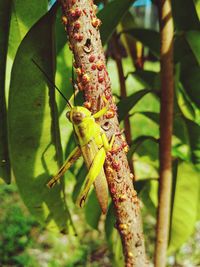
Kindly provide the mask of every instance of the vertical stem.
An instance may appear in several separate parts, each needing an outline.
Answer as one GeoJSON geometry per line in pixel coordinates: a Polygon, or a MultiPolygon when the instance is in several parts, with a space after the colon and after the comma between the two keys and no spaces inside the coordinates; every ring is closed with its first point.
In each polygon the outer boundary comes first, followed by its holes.
{"type": "Polygon", "coordinates": [[[104,167],[110,192],[113,202],[117,221],[116,225],[122,240],[125,262],[125,267],[145,267],[147,266],[140,212],[140,205],[135,191],[133,187],[133,183],[126,155],[127,148],[125,149],[127,145],[121,134],[117,117],[116,108],[112,95],[110,81],[105,63],[105,58],[99,32],[100,21],[96,16],[96,12],[97,7],[94,5],[92,0],[60,0],[63,12],[63,22],[67,31],[71,50],[74,54],[75,64],[77,75],[77,83],[79,88],[83,93],[85,101],[85,106],[89,108],[93,114],[106,105],[104,98],[106,98],[109,104],[109,111],[98,120],[107,137],[109,141],[115,133],[115,142],[113,146],[113,150],[107,155],[104,167]]]}
{"type": "Polygon", "coordinates": [[[10,163],[8,147],[8,143],[7,120],[7,112],[6,103],[5,90],[6,68],[7,54],[9,34],[10,23],[11,11],[11,5],[12,5],[11,1],[1,1],[0,4],[0,36],[1,34],[0,41],[0,53],[1,57],[0,64],[0,178],[3,178],[5,182],[10,183],[11,178],[10,163]]]}
{"type": "Polygon", "coordinates": [[[158,214],[157,221],[157,235],[155,255],[155,267],[162,267],[166,266],[166,254],[168,242],[169,225],[170,215],[171,188],[172,178],[172,169],[171,146],[172,139],[173,121],[173,113],[174,91],[173,66],[173,24],[171,6],[171,0],[160,0],[159,4],[160,18],[161,47],[161,99],[160,122],[160,145],[159,149],[160,159],[160,171],[159,194],[158,214]]]}
{"type": "MultiPolygon", "coordinates": [[[[120,86],[120,94],[122,98],[125,98],[127,95],[126,83],[124,73],[121,56],[120,54],[118,42],[118,38],[116,32],[113,34],[112,41],[114,57],[117,67],[118,74],[120,86]]],[[[131,127],[129,117],[129,115],[127,115],[124,120],[124,125],[126,141],[127,141],[128,145],[131,145],[131,127]]],[[[132,157],[129,161],[129,165],[131,172],[135,175],[133,162],[132,157]]]]}

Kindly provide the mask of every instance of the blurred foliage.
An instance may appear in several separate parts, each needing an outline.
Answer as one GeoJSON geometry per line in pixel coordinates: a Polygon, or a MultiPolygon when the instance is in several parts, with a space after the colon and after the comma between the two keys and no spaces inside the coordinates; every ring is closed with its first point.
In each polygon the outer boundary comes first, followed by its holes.
{"type": "MultiPolygon", "coordinates": [[[[101,213],[93,191],[89,197],[83,214],[73,204],[87,171],[80,159],[66,174],[60,185],[49,191],[45,185],[51,175],[55,173],[62,161],[74,147],[75,142],[71,126],[66,120],[66,104],[36,67],[31,60],[35,60],[68,98],[73,94],[72,77],[72,54],[66,45],[67,37],[61,23],[61,12],[55,4],[48,12],[47,0],[38,4],[38,0],[21,2],[14,0],[10,7],[6,1],[1,2],[0,16],[7,30],[0,27],[1,40],[6,40],[0,43],[0,51],[6,60],[1,60],[0,67],[7,75],[0,77],[0,101],[2,109],[0,109],[0,149],[5,145],[6,150],[0,150],[0,173],[1,177],[0,198],[2,204],[0,210],[0,266],[37,266],[39,260],[42,266],[110,266],[109,256],[113,266],[123,266],[122,249],[119,236],[115,227],[115,220],[112,205],[110,205],[106,218],[101,213]],[[11,160],[11,166],[18,189],[13,185],[4,185],[3,181],[10,182],[10,166],[5,173],[5,159],[11,160]],[[45,231],[44,226],[48,226],[53,230],[70,231],[68,237],[45,231]],[[30,217],[18,197],[18,192],[31,213],[35,217],[30,217]],[[73,236],[75,230],[72,221],[80,236],[73,236]],[[36,223],[36,219],[43,225],[42,227],[36,223]],[[8,129],[6,124],[8,114],[8,129]]],[[[123,128],[123,120],[128,113],[131,122],[132,140],[128,157],[133,159],[137,180],[135,185],[143,204],[143,214],[144,230],[148,255],[152,258],[154,248],[157,199],[159,157],[158,157],[160,88],[159,71],[159,38],[157,11],[156,5],[151,6],[151,13],[144,13],[144,24],[138,25],[135,18],[140,9],[132,6],[133,1],[114,0],[105,5],[99,1],[99,16],[102,20],[101,35],[107,57],[107,65],[112,84],[113,93],[118,100],[119,118],[123,128]],[[121,49],[121,53],[127,88],[127,97],[121,100],[115,61],[110,58],[112,48],[109,44],[110,36],[116,29],[121,49]],[[131,16],[135,21],[130,23],[131,16]]],[[[188,0],[172,0],[175,27],[174,40],[175,97],[174,110],[174,125],[172,154],[175,169],[173,182],[169,253],[169,267],[176,262],[188,267],[189,263],[184,256],[184,250],[191,264],[198,264],[198,245],[195,240],[199,238],[199,228],[197,223],[200,219],[200,210],[198,206],[200,198],[200,104],[199,95],[200,73],[200,22],[200,2],[188,0]],[[192,235],[197,227],[196,235],[192,235]]],[[[82,103],[82,95],[76,97],[76,103],[82,103]]]]}

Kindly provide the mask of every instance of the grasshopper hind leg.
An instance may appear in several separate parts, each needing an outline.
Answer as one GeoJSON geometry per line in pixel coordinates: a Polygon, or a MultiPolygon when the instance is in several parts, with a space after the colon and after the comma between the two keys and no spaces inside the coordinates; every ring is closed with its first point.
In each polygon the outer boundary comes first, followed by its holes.
{"type": "Polygon", "coordinates": [[[81,151],[79,147],[76,147],[71,153],[67,159],[59,170],[57,174],[53,177],[52,178],[47,184],[48,187],[51,188],[55,185],[58,181],[65,173],[73,164],[81,155],[81,151]]]}
{"type": "Polygon", "coordinates": [[[102,147],[97,153],[92,163],[87,175],[83,184],[81,188],[81,190],[77,198],[77,199],[76,203],[81,207],[83,207],[88,194],[91,187],[97,177],[101,171],[101,170],[103,167],[103,166],[105,159],[106,156],[105,149],[102,147]]]}

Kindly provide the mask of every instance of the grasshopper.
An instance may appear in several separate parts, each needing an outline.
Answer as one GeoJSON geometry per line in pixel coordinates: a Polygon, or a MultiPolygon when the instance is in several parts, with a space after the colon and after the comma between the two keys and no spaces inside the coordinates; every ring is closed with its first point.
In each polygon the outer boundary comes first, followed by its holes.
{"type": "Polygon", "coordinates": [[[107,182],[103,167],[105,160],[107,152],[111,150],[115,139],[115,134],[111,139],[110,144],[103,130],[100,126],[95,120],[95,119],[99,118],[105,114],[108,110],[107,100],[104,99],[106,106],[94,114],[92,115],[90,111],[86,107],[78,106],[73,106],[70,101],[68,101],[59,89],[49,78],[39,65],[38,65],[34,59],[32,59],[33,62],[47,78],[49,82],[53,85],[66,101],[70,110],[65,114],[69,120],[73,125],[74,132],[77,140],[78,140],[78,145],[70,154],[58,172],[47,184],[48,187],[51,188],[55,185],[64,174],[73,164],[78,158],[82,155],[88,170],[88,173],[81,187],[81,189],[76,201],[77,204],[81,207],[83,207],[90,189],[93,183],[96,191],[97,197],[101,207],[103,213],[106,213],[108,202],[108,189],[107,182]]]}
{"type": "Polygon", "coordinates": [[[110,144],[104,132],[100,126],[95,120],[96,119],[102,116],[107,112],[108,108],[106,106],[96,113],[92,115],[90,111],[86,108],[81,106],[77,106],[73,107],[71,104],[71,109],[67,112],[66,116],[73,125],[74,131],[78,141],[78,145],[71,153],[58,172],[47,184],[49,188],[53,187],[64,173],[68,170],[77,159],[82,155],[84,159],[86,165],[88,169],[88,173],[84,181],[77,199],[76,203],[82,208],[84,204],[91,186],[94,182],[94,184],[99,202],[103,213],[105,213],[107,208],[108,196],[107,182],[103,168],[107,152],[111,150],[114,142],[114,135],[111,139],[110,144]]]}

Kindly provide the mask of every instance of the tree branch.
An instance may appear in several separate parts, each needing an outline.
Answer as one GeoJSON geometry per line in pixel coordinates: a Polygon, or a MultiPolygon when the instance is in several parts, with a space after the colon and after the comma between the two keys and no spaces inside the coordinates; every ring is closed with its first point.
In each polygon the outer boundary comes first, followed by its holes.
{"type": "Polygon", "coordinates": [[[106,115],[102,117],[99,121],[109,140],[115,133],[115,143],[112,152],[108,153],[106,161],[104,165],[108,184],[112,199],[114,204],[117,221],[117,226],[122,240],[125,259],[125,267],[133,267],[131,266],[141,267],[146,266],[146,260],[140,213],[140,207],[136,192],[133,187],[132,176],[128,164],[126,155],[127,145],[120,132],[116,111],[116,106],[113,100],[111,92],[110,80],[105,65],[105,59],[99,32],[100,21],[96,18],[96,7],[91,0],[60,0],[63,12],[63,19],[69,38],[70,46],[74,54],[75,61],[75,65],[78,76],[77,80],[79,89],[83,91],[86,107],[90,108],[92,114],[106,105],[103,96],[108,100],[110,108],[106,115]]]}
{"type": "Polygon", "coordinates": [[[166,254],[168,242],[169,225],[170,217],[171,188],[172,178],[172,165],[171,150],[173,119],[174,86],[173,69],[173,24],[171,6],[171,0],[161,0],[159,5],[160,19],[161,47],[161,99],[160,122],[160,145],[159,149],[160,159],[160,170],[159,193],[159,199],[157,223],[157,235],[155,255],[155,267],[164,267],[166,264],[166,254]]]}

